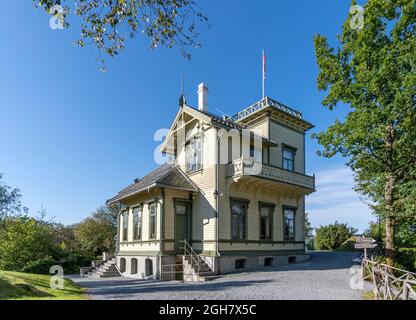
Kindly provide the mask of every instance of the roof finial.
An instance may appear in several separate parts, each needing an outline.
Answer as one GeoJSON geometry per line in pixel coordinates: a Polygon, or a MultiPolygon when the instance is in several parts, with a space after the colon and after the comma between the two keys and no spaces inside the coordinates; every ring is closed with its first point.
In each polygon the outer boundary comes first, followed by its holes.
{"type": "Polygon", "coordinates": [[[185,105],[186,105],[186,100],[184,92],[184,76],[182,76],[181,87],[181,95],[179,101],[179,106],[181,107],[185,105]]]}

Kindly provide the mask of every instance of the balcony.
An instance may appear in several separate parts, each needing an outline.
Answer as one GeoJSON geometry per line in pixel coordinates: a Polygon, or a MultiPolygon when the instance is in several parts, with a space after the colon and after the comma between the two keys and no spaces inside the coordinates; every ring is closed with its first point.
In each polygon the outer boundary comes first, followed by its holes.
{"type": "Polygon", "coordinates": [[[313,191],[315,190],[315,176],[310,176],[294,172],[289,171],[284,169],[273,166],[262,164],[260,162],[256,162],[252,160],[246,160],[241,158],[236,160],[232,163],[226,166],[226,178],[237,178],[245,176],[251,176],[270,180],[285,184],[289,184],[292,185],[313,191]]]}

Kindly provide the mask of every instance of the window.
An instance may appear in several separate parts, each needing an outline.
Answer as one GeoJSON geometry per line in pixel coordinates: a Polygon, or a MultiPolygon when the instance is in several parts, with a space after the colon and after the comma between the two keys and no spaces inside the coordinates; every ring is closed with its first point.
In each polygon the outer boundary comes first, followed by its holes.
{"type": "Polygon", "coordinates": [[[187,213],[187,205],[181,204],[177,204],[176,206],[175,213],[181,215],[186,215],[187,213]]]}
{"type": "Polygon", "coordinates": [[[190,172],[194,172],[202,169],[202,138],[200,137],[194,137],[194,138],[187,142],[185,146],[186,165],[186,169],[188,173],[190,172]]]}
{"type": "Polygon", "coordinates": [[[270,205],[260,205],[260,239],[263,240],[272,240],[272,236],[273,218],[274,207],[270,205]]]}
{"type": "Polygon", "coordinates": [[[290,171],[294,171],[294,164],[295,154],[295,150],[285,147],[283,149],[283,169],[289,170],[290,171]]]}
{"type": "Polygon", "coordinates": [[[288,263],[291,264],[297,263],[296,262],[296,256],[290,256],[288,259],[288,263]]]}
{"type": "Polygon", "coordinates": [[[235,269],[243,269],[245,268],[246,260],[247,259],[238,259],[236,260],[235,261],[235,269]]]}
{"type": "Polygon", "coordinates": [[[273,258],[265,258],[264,261],[264,266],[272,266],[273,264],[273,258]]]}
{"type": "Polygon", "coordinates": [[[131,274],[137,274],[138,270],[137,272],[137,268],[138,262],[136,258],[132,258],[131,261],[131,274]]]}
{"type": "Polygon", "coordinates": [[[254,158],[255,156],[255,149],[254,144],[251,144],[250,147],[250,157],[254,158]]]}
{"type": "Polygon", "coordinates": [[[290,208],[284,208],[284,240],[287,241],[294,241],[295,239],[295,210],[290,208]]]}
{"type": "Polygon", "coordinates": [[[246,218],[248,206],[248,202],[245,201],[231,200],[231,230],[232,240],[246,240],[246,218]]]}
{"type": "Polygon", "coordinates": [[[128,241],[128,213],[129,212],[125,211],[122,216],[123,218],[123,241],[128,241]]]}
{"type": "Polygon", "coordinates": [[[136,240],[141,240],[142,238],[142,209],[141,207],[137,207],[133,209],[133,239],[136,240]]]}
{"type": "Polygon", "coordinates": [[[149,235],[150,239],[156,239],[156,229],[157,209],[157,205],[155,204],[151,204],[149,207],[149,215],[150,213],[149,222],[149,235]]]}
{"type": "Polygon", "coordinates": [[[145,270],[146,276],[150,276],[153,275],[153,263],[151,259],[146,259],[145,262],[145,270]]]}
{"type": "Polygon", "coordinates": [[[121,258],[120,261],[120,266],[119,268],[121,273],[125,272],[126,270],[126,260],[125,258],[121,258]]]}

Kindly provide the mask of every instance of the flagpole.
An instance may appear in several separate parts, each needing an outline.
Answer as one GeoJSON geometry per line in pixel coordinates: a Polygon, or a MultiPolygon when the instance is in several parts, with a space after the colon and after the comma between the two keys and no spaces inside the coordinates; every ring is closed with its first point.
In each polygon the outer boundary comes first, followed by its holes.
{"type": "Polygon", "coordinates": [[[263,48],[262,53],[262,99],[266,98],[265,97],[265,52],[263,48]]]}

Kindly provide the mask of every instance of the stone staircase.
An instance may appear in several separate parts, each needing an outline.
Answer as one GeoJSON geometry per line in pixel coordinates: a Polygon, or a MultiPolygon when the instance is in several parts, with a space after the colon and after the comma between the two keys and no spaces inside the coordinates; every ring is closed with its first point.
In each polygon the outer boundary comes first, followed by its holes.
{"type": "Polygon", "coordinates": [[[213,272],[206,262],[199,258],[197,264],[193,256],[186,255],[188,256],[183,256],[183,267],[184,277],[183,282],[201,282],[213,280],[220,277],[217,273],[213,272]]]}
{"type": "Polygon", "coordinates": [[[105,278],[116,277],[120,277],[121,275],[116,266],[116,262],[115,258],[112,259],[105,262],[105,263],[91,271],[86,274],[87,277],[94,278],[105,278]]]}

